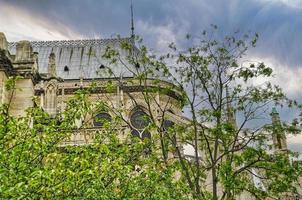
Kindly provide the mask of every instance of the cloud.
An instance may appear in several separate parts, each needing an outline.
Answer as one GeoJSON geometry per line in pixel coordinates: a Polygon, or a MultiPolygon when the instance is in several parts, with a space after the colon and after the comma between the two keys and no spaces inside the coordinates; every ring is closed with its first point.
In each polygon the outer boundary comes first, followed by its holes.
{"type": "Polygon", "coordinates": [[[262,57],[257,57],[249,56],[246,62],[248,63],[253,62],[264,62],[266,66],[267,66],[273,69],[273,76],[269,78],[267,77],[259,77],[253,81],[253,84],[258,85],[260,85],[268,81],[272,83],[272,84],[279,85],[286,94],[291,98],[300,98],[301,96],[300,91],[301,93],[301,87],[300,83],[302,82],[302,68],[298,68],[287,65],[283,65],[278,62],[273,58],[275,57],[264,57],[262,54],[262,57]]]}
{"type": "Polygon", "coordinates": [[[6,36],[9,41],[24,40],[24,39],[35,40],[47,40],[62,39],[60,40],[75,38],[80,37],[80,34],[76,33],[68,28],[62,24],[58,22],[52,22],[46,18],[33,16],[28,12],[5,3],[2,3],[0,9],[0,19],[6,19],[4,20],[0,20],[1,31],[5,32],[6,36]]]}
{"type": "MultiPolygon", "coordinates": [[[[279,0],[279,1],[284,4],[287,6],[295,8],[302,8],[302,2],[299,0],[279,0]]],[[[266,0],[267,1],[273,2],[274,1],[278,1],[278,0],[266,0]]]]}
{"type": "Polygon", "coordinates": [[[165,52],[169,50],[168,45],[173,42],[173,43],[178,44],[178,39],[180,36],[185,34],[181,31],[174,32],[175,26],[171,23],[164,25],[156,26],[153,24],[148,23],[150,22],[145,22],[141,20],[137,22],[138,31],[140,32],[144,32],[145,37],[148,38],[148,43],[152,43],[153,47],[156,52],[165,52]]]}
{"type": "MultiPolygon", "coordinates": [[[[220,35],[229,34],[239,29],[243,32],[247,31],[258,32],[260,35],[259,46],[250,53],[258,57],[271,57],[279,62],[278,63],[292,67],[300,67],[302,64],[302,59],[300,59],[300,47],[302,43],[302,4],[300,0],[251,0],[247,1],[237,0],[231,0],[227,1],[223,0],[164,0],[134,0],[134,12],[136,28],[136,33],[142,36],[148,45],[152,48],[158,46],[157,42],[153,43],[155,38],[161,40],[160,35],[171,41],[175,40],[182,41],[186,33],[197,35],[203,30],[208,28],[210,24],[217,24],[220,28],[220,35]],[[158,34],[160,29],[171,35],[170,39],[163,35],[158,34]]],[[[130,0],[104,0],[100,1],[92,0],[63,0],[54,0],[50,1],[42,0],[0,0],[1,4],[3,2],[12,6],[17,10],[15,17],[21,19],[20,11],[27,12],[30,16],[36,20],[41,18],[48,23],[51,22],[53,26],[48,26],[47,30],[52,29],[51,33],[64,28],[88,38],[101,37],[110,37],[118,33],[124,36],[130,36],[130,0]]],[[[0,18],[1,24],[4,24],[4,20],[12,17],[10,13],[10,17],[0,18]]],[[[56,37],[61,38],[66,31],[59,31],[61,35],[56,37]]],[[[44,23],[38,23],[37,27],[44,23]]],[[[21,35],[26,36],[27,32],[21,35]]]]}

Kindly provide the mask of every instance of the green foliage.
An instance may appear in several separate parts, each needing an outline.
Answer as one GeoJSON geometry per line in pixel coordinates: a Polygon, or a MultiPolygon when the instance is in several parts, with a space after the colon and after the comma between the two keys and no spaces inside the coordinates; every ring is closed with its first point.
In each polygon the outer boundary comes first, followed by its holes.
{"type": "MultiPolygon", "coordinates": [[[[302,172],[302,165],[300,161],[291,160],[298,155],[286,149],[278,149],[275,144],[270,144],[272,137],[277,136],[282,139],[287,134],[300,134],[302,120],[298,117],[288,124],[273,116],[275,122],[260,120],[268,117],[270,107],[274,105],[291,107],[298,110],[302,107],[297,101],[287,98],[280,88],[268,82],[261,85],[254,84],[260,78],[273,76],[273,70],[261,62],[240,63],[250,47],[255,47],[259,34],[252,36],[238,32],[220,39],[215,39],[215,32],[219,30],[217,26],[212,25],[212,32],[203,32],[197,43],[194,36],[187,34],[186,38],[192,45],[186,50],[180,49],[174,44],[169,45],[171,52],[159,57],[151,54],[140,38],[136,38],[138,47],[133,43],[122,42],[119,49],[107,47],[102,57],[108,61],[107,71],[114,80],[108,80],[106,85],[100,86],[105,93],[110,95],[127,86],[135,86],[136,91],[132,93],[124,90],[125,95],[137,107],[141,108],[146,114],[144,131],[152,131],[152,137],[143,139],[131,136],[130,132],[133,128],[122,107],[113,107],[114,102],[100,100],[90,101],[90,93],[101,89],[95,81],[90,88],[79,89],[66,103],[66,109],[55,116],[50,116],[41,109],[36,107],[28,109],[25,117],[16,118],[9,114],[9,105],[2,105],[0,109],[0,199],[198,199],[229,200],[252,197],[259,199],[273,198],[282,199],[284,194],[297,194],[297,182],[302,172]],[[114,113],[111,121],[104,121],[99,129],[92,128],[91,117],[103,111],[114,113]],[[66,145],[72,136],[80,133],[94,139],[83,145],[66,145]],[[124,67],[134,75],[125,82],[119,74],[114,74],[109,65],[124,67]],[[174,115],[169,109],[174,107],[187,110],[190,115],[190,119],[179,117],[180,111],[174,115]],[[190,145],[193,149],[189,156],[183,154],[183,145],[190,145]],[[166,119],[175,121],[168,129],[163,124],[166,119]],[[121,57],[126,51],[126,63],[121,57]],[[121,129],[128,127],[128,132],[121,129]],[[76,121],[82,121],[80,126],[76,121]],[[259,182],[257,186],[255,179],[259,182]]],[[[10,90],[15,89],[17,77],[8,79],[6,88],[10,90]]]]}
{"type": "MultiPolygon", "coordinates": [[[[270,121],[263,121],[259,123],[258,119],[270,117],[268,111],[272,105],[288,106],[298,110],[302,107],[297,101],[287,98],[280,88],[268,82],[260,85],[255,84],[259,78],[272,77],[274,71],[263,63],[258,61],[238,64],[247,53],[248,48],[256,46],[259,35],[257,34],[251,37],[247,34],[241,35],[237,32],[230,36],[226,36],[223,40],[214,38],[219,27],[213,26],[213,32],[203,32],[201,37],[195,38],[189,35],[186,37],[193,45],[186,50],[177,48],[176,44],[170,44],[171,52],[161,57],[162,61],[174,66],[169,68],[168,77],[171,77],[177,87],[182,89],[182,98],[192,117],[190,124],[184,125],[186,134],[175,131],[175,133],[182,143],[190,144],[194,148],[193,163],[187,163],[189,167],[181,166],[182,174],[189,174],[186,179],[193,196],[197,198],[204,198],[203,194],[208,190],[212,190],[211,199],[235,199],[242,193],[246,192],[258,199],[263,199],[267,197],[282,198],[285,193],[296,194],[298,178],[301,174],[301,163],[295,161],[291,164],[290,160],[296,157],[295,153],[285,149],[278,150],[275,144],[271,146],[272,138],[276,136],[285,138],[284,134],[299,134],[301,130],[301,119],[295,119],[290,123],[282,123],[270,125],[270,121]],[[206,189],[207,181],[204,177],[205,172],[212,176],[212,188],[206,189]],[[262,186],[256,186],[254,179],[258,179],[262,186]],[[200,42],[194,43],[197,39],[200,42]],[[198,154],[202,154],[201,159],[198,154]]],[[[249,198],[245,196],[240,198],[249,198]]]]}
{"type": "Polygon", "coordinates": [[[91,102],[88,97],[90,89],[78,91],[68,102],[64,112],[55,116],[50,116],[41,109],[36,107],[28,109],[25,117],[16,118],[9,114],[7,105],[1,105],[0,111],[0,199],[147,199],[186,199],[187,187],[175,179],[176,168],[173,162],[168,165],[164,165],[157,155],[157,148],[152,141],[147,140],[141,141],[129,136],[125,139],[121,139],[121,132],[115,127],[122,122],[117,118],[106,124],[106,129],[90,131],[90,133],[95,135],[93,143],[79,146],[69,145],[64,145],[64,141],[68,141],[72,135],[84,131],[85,123],[81,127],[77,127],[75,121],[87,114],[93,113],[95,108],[103,110],[108,107],[105,102],[91,102]],[[148,155],[144,154],[147,143],[151,150],[148,155]]]}

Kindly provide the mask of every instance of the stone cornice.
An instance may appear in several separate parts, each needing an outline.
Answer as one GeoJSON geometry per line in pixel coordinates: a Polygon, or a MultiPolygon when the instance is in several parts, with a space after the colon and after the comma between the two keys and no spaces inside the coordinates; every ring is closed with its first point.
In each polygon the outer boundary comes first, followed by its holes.
{"type": "MultiPolygon", "coordinates": [[[[122,90],[126,93],[143,92],[150,90],[149,92],[152,93],[152,90],[159,91],[163,91],[165,90],[164,94],[168,96],[177,100],[180,100],[180,96],[174,91],[173,90],[160,87],[150,86],[144,87],[146,86],[142,86],[136,85],[138,86],[122,86],[121,85],[120,90],[122,90]]],[[[74,93],[82,88],[80,87],[72,87],[68,88],[60,88],[57,90],[57,95],[61,95],[63,94],[62,91],[64,89],[64,95],[71,95],[76,94],[74,93]]],[[[108,93],[112,93],[116,92],[116,90],[112,91],[113,90],[109,90],[105,87],[98,87],[91,89],[90,94],[97,94],[108,93]]],[[[39,95],[44,92],[45,91],[41,88],[39,88],[35,90],[35,95],[39,95]]]]}

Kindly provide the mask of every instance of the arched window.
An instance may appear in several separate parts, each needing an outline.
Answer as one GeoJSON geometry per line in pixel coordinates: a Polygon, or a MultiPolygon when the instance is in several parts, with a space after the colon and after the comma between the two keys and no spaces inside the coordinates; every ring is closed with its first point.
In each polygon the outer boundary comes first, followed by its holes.
{"type": "Polygon", "coordinates": [[[168,131],[170,127],[171,129],[173,127],[175,123],[172,121],[168,120],[164,120],[163,123],[163,125],[164,131],[168,131]]]}
{"type": "Polygon", "coordinates": [[[137,109],[130,117],[130,121],[133,127],[137,129],[141,130],[147,127],[150,123],[151,122],[149,117],[143,110],[139,109],[137,109]]]}
{"type": "Polygon", "coordinates": [[[111,115],[105,112],[101,112],[103,113],[98,113],[94,118],[94,119],[93,123],[94,127],[102,127],[104,124],[105,123],[111,122],[112,118],[111,115]]]}
{"type": "Polygon", "coordinates": [[[144,130],[151,122],[150,117],[140,108],[136,108],[132,113],[130,117],[130,120],[131,124],[135,129],[131,131],[131,134],[142,139],[149,138],[147,139],[151,139],[151,133],[146,130],[144,130]]]}
{"type": "Polygon", "coordinates": [[[151,139],[151,133],[147,131],[144,131],[142,134],[142,138],[143,140],[146,139],[151,139]]]}
{"type": "Polygon", "coordinates": [[[134,129],[131,131],[132,136],[140,138],[140,134],[139,131],[138,131],[134,129]]]}
{"type": "Polygon", "coordinates": [[[69,69],[67,65],[65,66],[64,67],[64,72],[69,72],[69,69]]]}
{"type": "Polygon", "coordinates": [[[140,68],[140,64],[138,63],[136,63],[135,66],[137,69],[140,68]]]}
{"type": "MultiPolygon", "coordinates": [[[[168,156],[168,150],[170,145],[172,145],[174,148],[176,144],[177,146],[177,142],[175,133],[171,132],[167,132],[170,130],[168,129],[174,128],[172,127],[176,124],[173,121],[169,120],[164,120],[162,126],[164,133],[165,133],[164,136],[163,141],[164,139],[165,150],[164,155],[166,159],[168,156]]],[[[172,153],[175,154],[175,152],[172,153]]]]}
{"type": "Polygon", "coordinates": [[[44,107],[47,112],[52,115],[56,114],[56,88],[53,84],[49,84],[46,89],[44,98],[45,102],[44,107]]]}

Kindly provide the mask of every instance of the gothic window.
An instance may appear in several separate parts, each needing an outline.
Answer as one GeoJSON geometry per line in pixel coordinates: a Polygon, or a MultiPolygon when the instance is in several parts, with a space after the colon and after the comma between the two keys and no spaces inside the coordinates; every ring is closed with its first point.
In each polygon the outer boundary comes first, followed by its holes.
{"type": "Polygon", "coordinates": [[[103,112],[102,113],[98,113],[95,117],[93,123],[94,126],[97,127],[102,127],[104,124],[105,123],[111,122],[112,118],[110,114],[103,112]]]}
{"type": "MultiPolygon", "coordinates": [[[[172,129],[175,124],[173,121],[168,120],[164,120],[163,124],[163,128],[165,132],[168,132],[171,127],[172,129]]],[[[174,133],[172,140],[173,138],[173,142],[176,143],[176,137],[174,133]]]]}
{"type": "Polygon", "coordinates": [[[46,90],[45,101],[45,107],[46,111],[47,111],[51,114],[55,114],[56,110],[56,89],[54,85],[50,84],[47,88],[46,90]]]}
{"type": "Polygon", "coordinates": [[[173,127],[175,123],[169,120],[164,120],[163,125],[164,131],[168,131],[170,127],[171,129],[173,127]]]}
{"type": "Polygon", "coordinates": [[[130,120],[131,124],[135,129],[131,131],[131,133],[133,136],[138,137],[142,139],[149,138],[147,139],[151,139],[151,133],[146,130],[144,130],[151,122],[151,121],[148,115],[140,108],[136,108],[135,110],[130,117],[130,120]]]}
{"type": "Polygon", "coordinates": [[[142,138],[143,140],[146,139],[151,139],[151,133],[147,131],[144,131],[142,134],[142,138]]]}
{"type": "MultiPolygon", "coordinates": [[[[168,133],[169,129],[174,128],[172,127],[176,124],[172,121],[168,120],[164,120],[162,126],[162,128],[165,134],[164,135],[163,141],[164,143],[164,157],[167,158],[168,156],[168,150],[170,145],[172,145],[174,147],[176,144],[177,143],[175,134],[171,132],[171,134],[168,133]]],[[[173,152],[174,154],[177,152],[173,152]]]]}
{"type": "Polygon", "coordinates": [[[130,121],[133,127],[140,130],[146,128],[150,123],[150,119],[146,113],[143,110],[139,109],[138,109],[131,115],[130,120],[130,121]]]}
{"type": "Polygon", "coordinates": [[[64,67],[64,72],[69,72],[69,69],[67,65],[64,67]]]}
{"type": "Polygon", "coordinates": [[[131,132],[132,136],[140,138],[140,134],[138,130],[133,129],[131,132]]]}
{"type": "Polygon", "coordinates": [[[140,68],[140,64],[138,63],[136,63],[135,66],[137,69],[140,68]]]}

